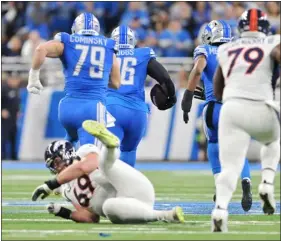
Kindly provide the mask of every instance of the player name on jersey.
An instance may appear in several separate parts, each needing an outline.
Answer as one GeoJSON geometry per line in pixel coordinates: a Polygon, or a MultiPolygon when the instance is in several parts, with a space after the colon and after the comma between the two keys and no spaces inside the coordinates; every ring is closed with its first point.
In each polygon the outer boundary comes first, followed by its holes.
{"type": "Polygon", "coordinates": [[[70,42],[78,43],[91,44],[95,44],[102,45],[106,46],[107,42],[107,39],[106,38],[102,38],[99,36],[95,37],[93,36],[89,37],[85,36],[72,35],[68,35],[70,36],[70,42]]]}

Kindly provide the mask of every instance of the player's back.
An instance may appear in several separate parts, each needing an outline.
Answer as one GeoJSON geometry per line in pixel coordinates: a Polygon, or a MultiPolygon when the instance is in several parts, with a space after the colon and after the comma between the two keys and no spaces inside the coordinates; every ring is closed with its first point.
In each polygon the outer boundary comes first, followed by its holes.
{"type": "Polygon", "coordinates": [[[61,33],[56,36],[64,45],[64,50],[61,59],[63,64],[65,79],[65,91],[67,96],[79,98],[94,98],[103,101],[105,97],[106,90],[108,85],[109,76],[111,71],[113,60],[114,49],[115,41],[100,35],[86,35],[61,33]]]}
{"type": "Polygon", "coordinates": [[[218,46],[214,46],[205,44],[206,45],[199,45],[194,51],[194,59],[195,59],[200,56],[205,56],[207,63],[202,75],[202,79],[205,91],[206,101],[207,102],[211,101],[216,100],[216,99],[213,92],[213,77],[218,63],[217,62],[217,58],[216,60],[218,46]]]}
{"type": "Polygon", "coordinates": [[[147,66],[151,58],[155,58],[155,54],[153,50],[149,48],[135,48],[129,49],[119,49],[117,54],[117,58],[120,62],[121,80],[121,87],[117,90],[108,88],[107,99],[107,105],[114,104],[119,104],[131,108],[147,111],[147,106],[145,103],[145,82],[147,74],[147,66]]]}
{"type": "Polygon", "coordinates": [[[223,100],[231,98],[241,98],[257,100],[272,100],[274,95],[273,94],[274,84],[272,80],[274,69],[279,66],[273,60],[270,55],[274,47],[280,43],[280,34],[263,38],[243,37],[222,46],[218,49],[218,59],[222,68],[223,74],[225,78],[225,87],[223,95],[223,100]]]}

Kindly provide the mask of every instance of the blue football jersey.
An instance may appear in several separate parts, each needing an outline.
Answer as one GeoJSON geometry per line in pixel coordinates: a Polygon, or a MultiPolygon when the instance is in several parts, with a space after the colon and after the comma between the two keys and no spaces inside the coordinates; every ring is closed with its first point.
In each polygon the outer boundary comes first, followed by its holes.
{"type": "Polygon", "coordinates": [[[94,35],[83,35],[63,33],[58,33],[55,37],[55,39],[61,41],[64,45],[64,50],[62,55],[60,58],[62,62],[65,76],[65,90],[66,96],[78,98],[96,99],[105,102],[106,92],[113,62],[113,58],[115,41],[100,35],[92,36],[94,35]]]}
{"type": "Polygon", "coordinates": [[[109,88],[107,94],[106,103],[107,105],[118,104],[130,108],[142,111],[149,112],[148,107],[145,101],[145,93],[144,89],[147,72],[147,67],[149,60],[156,57],[154,52],[151,48],[145,47],[144,48],[128,49],[119,49],[117,54],[117,58],[120,62],[121,84],[120,88],[116,90],[109,88]]]}
{"type": "Polygon", "coordinates": [[[198,57],[202,55],[204,55],[206,59],[207,63],[202,75],[201,78],[202,79],[205,91],[206,101],[207,102],[211,101],[216,99],[213,92],[213,77],[218,63],[216,58],[218,46],[204,45],[199,45],[194,51],[194,60],[198,57]]]}

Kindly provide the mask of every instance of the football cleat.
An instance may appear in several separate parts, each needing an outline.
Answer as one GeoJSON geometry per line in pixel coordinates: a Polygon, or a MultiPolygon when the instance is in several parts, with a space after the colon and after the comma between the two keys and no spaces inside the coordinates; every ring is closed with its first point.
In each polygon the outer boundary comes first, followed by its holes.
{"type": "Polygon", "coordinates": [[[228,218],[228,211],[224,209],[216,208],[212,211],[211,220],[211,231],[214,232],[227,232],[228,230],[227,226],[228,218]]]}
{"type": "Polygon", "coordinates": [[[181,207],[177,206],[171,211],[173,211],[173,215],[174,221],[182,223],[184,223],[185,219],[184,217],[184,213],[181,207]]]}
{"type": "Polygon", "coordinates": [[[263,211],[265,214],[271,215],[275,212],[276,206],[276,205],[274,197],[274,188],[273,184],[267,183],[265,181],[259,185],[258,189],[260,198],[261,198],[261,202],[263,211]]]}
{"type": "Polygon", "coordinates": [[[248,212],[251,208],[252,204],[252,200],[251,185],[251,181],[248,179],[243,179],[242,182],[242,186],[243,194],[241,202],[242,207],[245,212],[248,212]]]}
{"type": "Polygon", "coordinates": [[[82,126],[86,131],[100,140],[106,147],[111,148],[115,148],[119,147],[120,143],[119,138],[109,131],[105,126],[105,125],[96,121],[88,120],[87,120],[83,122],[82,126]]]}

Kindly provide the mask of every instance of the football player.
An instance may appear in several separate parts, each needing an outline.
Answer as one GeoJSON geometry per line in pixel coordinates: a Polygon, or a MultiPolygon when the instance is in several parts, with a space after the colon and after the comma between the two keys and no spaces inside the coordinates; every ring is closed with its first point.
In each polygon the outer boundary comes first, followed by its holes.
{"type": "Polygon", "coordinates": [[[147,75],[151,76],[159,83],[154,86],[151,91],[151,97],[154,104],[161,110],[165,110],[171,108],[176,102],[175,87],[166,69],[156,60],[156,56],[153,49],[147,47],[135,48],[136,42],[136,38],[134,33],[129,27],[122,25],[114,29],[110,37],[116,41],[117,58],[120,62],[121,80],[121,85],[119,89],[109,88],[106,99],[107,103],[107,109],[112,116],[116,119],[115,126],[108,129],[120,139],[121,143],[120,149],[121,151],[120,159],[130,165],[134,167],[136,160],[136,153],[137,147],[143,137],[147,124],[147,116],[149,112],[148,106],[145,102],[145,93],[144,88],[147,75]]]}
{"type": "Polygon", "coordinates": [[[244,161],[251,138],[256,140],[263,144],[261,151],[262,172],[261,183],[258,188],[259,195],[261,199],[262,203],[263,212],[268,215],[273,214],[276,208],[274,197],[274,179],[280,157],[280,106],[274,100],[274,92],[276,81],[276,71],[278,71],[280,60],[280,35],[268,36],[270,30],[270,26],[265,13],[258,9],[251,9],[243,13],[238,23],[238,27],[240,34],[240,38],[232,42],[227,43],[219,47],[217,56],[219,64],[214,77],[214,92],[217,99],[223,101],[223,105],[221,111],[219,125],[219,132],[220,158],[222,165],[222,170],[216,182],[216,201],[215,208],[212,213],[212,231],[216,232],[220,231],[227,232],[228,205],[236,188],[239,175],[243,167],[244,161]]]}
{"type": "MultiPolygon", "coordinates": [[[[208,144],[207,149],[207,155],[211,165],[213,174],[216,182],[217,177],[221,171],[221,165],[219,157],[218,132],[218,125],[220,112],[222,104],[214,95],[213,90],[213,76],[217,65],[216,56],[218,47],[223,44],[231,40],[231,29],[228,24],[221,20],[212,20],[206,27],[202,37],[203,45],[199,45],[194,51],[194,66],[189,76],[187,86],[182,101],[183,118],[186,124],[189,120],[188,112],[190,112],[195,89],[201,78],[202,79],[205,91],[206,100],[203,112],[203,119],[204,129],[208,144]]],[[[249,164],[247,158],[242,172],[241,174],[243,195],[241,203],[244,210],[249,211],[252,204],[252,200],[250,176],[249,164]]],[[[214,202],[216,197],[214,194],[214,202]]]]}
{"type": "Polygon", "coordinates": [[[90,143],[94,143],[97,150],[95,153],[91,153],[86,157],[87,162],[81,162],[80,167],[86,174],[97,167],[98,149],[98,140],[88,133],[82,127],[82,121],[89,119],[96,120],[105,124],[105,100],[108,83],[113,88],[119,88],[120,84],[120,68],[114,51],[115,41],[99,34],[100,30],[100,25],[98,20],[93,14],[87,13],[81,13],[75,20],[72,27],[72,34],[60,33],[56,34],[54,40],[49,41],[38,46],[33,56],[32,67],[29,73],[28,85],[27,88],[30,93],[36,94],[40,94],[43,88],[39,78],[40,69],[46,57],[56,58],[60,58],[63,66],[65,78],[65,97],[60,101],[59,108],[59,121],[65,129],[67,133],[66,139],[72,142],[79,142],[81,146],[90,143]]]}
{"type": "MultiPolygon", "coordinates": [[[[102,147],[100,155],[98,169],[86,174],[86,173],[74,180],[61,186],[61,192],[65,198],[72,202],[76,210],[72,211],[58,204],[52,203],[48,204],[48,211],[53,214],[60,217],[78,222],[88,222],[86,223],[98,222],[100,216],[106,217],[113,223],[123,224],[128,223],[143,223],[157,221],[180,222],[184,222],[184,217],[181,207],[176,207],[171,210],[154,210],[155,194],[152,183],[140,172],[118,159],[116,159],[116,148],[112,147],[112,143],[118,143],[118,138],[108,131],[103,124],[93,121],[86,121],[82,124],[86,131],[92,134],[102,141],[105,145],[111,147],[102,147]]],[[[45,159],[47,167],[55,174],[59,175],[76,164],[70,164],[74,161],[83,162],[83,158],[91,151],[95,151],[90,144],[80,147],[76,154],[70,142],[62,141],[55,141],[48,146],[45,153],[45,159]]],[[[43,197],[47,195],[51,187],[49,185],[50,181],[48,181],[41,187],[46,191],[43,197]]],[[[33,196],[33,201],[38,198],[36,191],[33,196]]]]}

